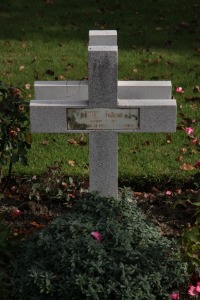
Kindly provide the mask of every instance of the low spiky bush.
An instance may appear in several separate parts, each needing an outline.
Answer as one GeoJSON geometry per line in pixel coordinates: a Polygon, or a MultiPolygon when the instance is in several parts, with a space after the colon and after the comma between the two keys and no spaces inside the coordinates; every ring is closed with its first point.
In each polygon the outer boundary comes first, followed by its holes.
{"type": "Polygon", "coordinates": [[[186,269],[179,259],[179,252],[174,242],[161,236],[158,229],[149,223],[133,201],[129,201],[126,197],[118,199],[100,197],[96,194],[88,194],[85,198],[77,201],[71,211],[64,216],[56,219],[45,229],[33,236],[26,244],[22,254],[14,261],[11,272],[12,276],[12,293],[13,299],[28,300],[58,299],[63,300],[103,299],[150,300],[169,299],[170,291],[184,281],[186,269]]]}

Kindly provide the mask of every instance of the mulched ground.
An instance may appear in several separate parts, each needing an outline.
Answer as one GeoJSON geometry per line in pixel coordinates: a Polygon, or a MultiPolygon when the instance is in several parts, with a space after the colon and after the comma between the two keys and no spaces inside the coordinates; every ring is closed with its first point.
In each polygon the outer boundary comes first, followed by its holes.
{"type": "MultiPolygon", "coordinates": [[[[33,179],[28,178],[17,178],[10,180],[6,189],[3,188],[5,183],[2,181],[0,185],[0,214],[2,222],[10,229],[12,235],[19,237],[22,239],[46,227],[53,219],[66,213],[73,205],[74,197],[77,190],[73,182],[70,194],[70,201],[66,201],[66,199],[50,198],[43,192],[39,200],[34,200],[34,197],[30,197],[33,191],[33,179]]],[[[137,202],[138,206],[142,209],[145,214],[160,230],[162,235],[170,238],[174,238],[178,239],[182,234],[183,230],[191,226],[195,220],[194,217],[194,206],[192,203],[199,200],[200,190],[193,187],[187,184],[187,187],[173,187],[170,191],[170,188],[156,187],[140,187],[138,191],[129,189],[129,193],[132,199],[137,202]]],[[[51,182],[52,172],[49,172],[40,179],[45,184],[51,182]]],[[[188,287],[183,286],[180,299],[185,300],[190,299],[186,292],[188,287]]],[[[56,175],[61,186],[63,188],[62,176],[56,175]]],[[[83,186],[88,184],[83,182],[83,186]]]]}
{"type": "MultiPolygon", "coordinates": [[[[1,195],[0,204],[0,214],[3,214],[3,221],[11,230],[14,235],[18,235],[31,234],[47,226],[54,218],[66,213],[73,201],[67,202],[61,199],[50,199],[45,195],[38,201],[30,200],[30,195],[32,191],[32,181],[28,178],[19,179],[19,178],[10,181],[6,189],[3,192],[3,182],[0,188],[1,195]],[[14,213],[19,210],[19,214],[14,213]]],[[[183,229],[191,225],[193,221],[194,207],[192,204],[192,199],[196,199],[200,192],[199,190],[187,189],[183,191],[180,188],[173,191],[158,190],[160,189],[154,187],[149,191],[131,191],[131,196],[137,201],[138,205],[144,212],[149,219],[151,219],[154,224],[160,228],[162,235],[169,237],[179,237],[183,231],[183,229]],[[178,206],[174,204],[179,203],[178,206]]]]}

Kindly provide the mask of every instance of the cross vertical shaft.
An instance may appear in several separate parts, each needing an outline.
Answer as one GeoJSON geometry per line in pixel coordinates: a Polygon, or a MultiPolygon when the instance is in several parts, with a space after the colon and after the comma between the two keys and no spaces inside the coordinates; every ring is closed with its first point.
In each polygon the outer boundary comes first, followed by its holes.
{"type": "MultiPolygon", "coordinates": [[[[107,37],[105,30],[103,37],[98,37],[95,41],[95,32],[90,31],[90,39],[88,51],[89,55],[89,83],[88,87],[89,103],[89,107],[102,108],[112,108],[117,107],[117,94],[118,72],[118,60],[117,35],[116,31],[112,31],[107,37]]],[[[89,144],[90,187],[91,191],[98,190],[101,195],[117,197],[118,191],[118,133],[110,131],[95,131],[90,133],[89,144]]]]}

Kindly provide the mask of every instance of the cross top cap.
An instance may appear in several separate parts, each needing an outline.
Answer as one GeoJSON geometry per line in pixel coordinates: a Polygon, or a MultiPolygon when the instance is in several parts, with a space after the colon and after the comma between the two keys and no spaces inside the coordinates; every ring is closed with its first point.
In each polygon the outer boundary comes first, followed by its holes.
{"type": "Polygon", "coordinates": [[[89,46],[117,46],[117,31],[115,30],[90,30],[89,33],[89,46]]]}

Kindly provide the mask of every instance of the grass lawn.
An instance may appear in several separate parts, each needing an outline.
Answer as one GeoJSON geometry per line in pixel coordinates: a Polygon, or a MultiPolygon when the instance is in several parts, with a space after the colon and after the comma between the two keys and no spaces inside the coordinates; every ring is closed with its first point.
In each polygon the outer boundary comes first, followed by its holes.
{"type": "MultiPolygon", "coordinates": [[[[173,87],[173,97],[177,100],[178,110],[178,129],[176,133],[170,134],[137,133],[119,135],[119,179],[133,181],[140,177],[148,180],[152,177],[159,181],[164,177],[172,181],[186,178],[197,171],[190,168],[199,158],[199,144],[192,144],[192,139],[184,132],[184,128],[190,127],[194,128],[194,137],[200,140],[199,107],[200,63],[199,59],[200,55],[200,5],[197,0],[179,0],[114,1],[100,1],[90,0],[81,2],[76,0],[37,0],[33,1],[17,0],[1,0],[0,7],[0,80],[25,89],[29,100],[34,99],[33,85],[35,80],[80,80],[88,76],[87,63],[87,50],[89,30],[118,29],[119,63],[119,80],[171,80],[173,87]],[[178,94],[175,89],[179,86],[183,87],[184,93],[178,94]]],[[[29,167],[24,167],[17,164],[14,169],[18,174],[39,174],[46,170],[46,166],[52,165],[56,161],[62,162],[64,172],[72,176],[88,176],[88,145],[69,144],[70,139],[88,141],[87,135],[51,134],[34,134],[32,148],[29,154],[29,167]],[[73,167],[69,161],[74,161],[73,167]]]]}

